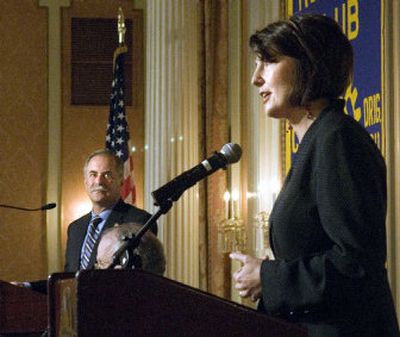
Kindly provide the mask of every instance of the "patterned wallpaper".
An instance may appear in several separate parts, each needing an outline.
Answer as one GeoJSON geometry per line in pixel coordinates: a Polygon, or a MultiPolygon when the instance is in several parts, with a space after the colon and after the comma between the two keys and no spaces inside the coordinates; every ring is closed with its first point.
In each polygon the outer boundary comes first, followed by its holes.
{"type": "MultiPolygon", "coordinates": [[[[0,142],[1,146],[0,165],[0,188],[2,192],[0,203],[31,207],[38,207],[46,202],[47,138],[47,21],[46,9],[38,8],[37,1],[22,0],[17,2],[13,1],[2,1],[1,6],[0,35],[0,142]]],[[[46,276],[46,259],[45,214],[41,212],[26,212],[0,208],[0,279],[7,280],[40,279],[46,276]]]]}

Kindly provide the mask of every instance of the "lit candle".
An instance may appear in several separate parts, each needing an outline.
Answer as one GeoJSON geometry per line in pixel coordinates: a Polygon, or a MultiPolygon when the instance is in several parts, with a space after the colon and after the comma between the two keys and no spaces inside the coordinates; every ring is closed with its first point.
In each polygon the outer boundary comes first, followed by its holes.
{"type": "Polygon", "coordinates": [[[225,219],[229,219],[229,208],[230,194],[227,190],[224,194],[223,199],[224,197],[225,209],[225,219]]]}
{"type": "Polygon", "coordinates": [[[232,193],[232,216],[236,218],[240,217],[239,216],[238,203],[239,198],[239,194],[238,190],[234,189],[232,193]]]}

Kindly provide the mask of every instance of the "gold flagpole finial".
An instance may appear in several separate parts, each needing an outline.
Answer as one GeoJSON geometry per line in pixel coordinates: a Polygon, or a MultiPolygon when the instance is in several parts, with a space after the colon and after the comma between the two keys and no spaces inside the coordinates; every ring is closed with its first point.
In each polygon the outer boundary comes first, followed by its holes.
{"type": "Polygon", "coordinates": [[[124,16],[123,12],[121,7],[119,7],[118,12],[118,35],[119,45],[124,45],[125,43],[125,34],[126,30],[124,16]]]}

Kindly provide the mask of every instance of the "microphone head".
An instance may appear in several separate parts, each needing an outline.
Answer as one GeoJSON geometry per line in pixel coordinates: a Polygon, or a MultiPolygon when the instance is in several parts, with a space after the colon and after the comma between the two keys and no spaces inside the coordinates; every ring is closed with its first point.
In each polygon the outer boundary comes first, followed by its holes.
{"type": "Polygon", "coordinates": [[[56,203],[49,203],[47,204],[42,206],[41,209],[42,210],[47,210],[52,209],[56,207],[56,203]]]}
{"type": "Polygon", "coordinates": [[[242,154],[242,150],[240,146],[237,144],[232,143],[228,143],[224,145],[220,151],[220,152],[225,158],[227,162],[227,164],[232,164],[238,162],[240,159],[242,154]]]}

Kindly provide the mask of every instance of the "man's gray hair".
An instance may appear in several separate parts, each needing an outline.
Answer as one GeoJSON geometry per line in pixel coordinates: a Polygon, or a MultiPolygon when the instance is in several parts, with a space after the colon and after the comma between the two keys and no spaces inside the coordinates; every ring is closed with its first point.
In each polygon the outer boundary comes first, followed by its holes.
{"type": "Polygon", "coordinates": [[[122,179],[124,170],[124,165],[123,161],[110,150],[108,149],[100,149],[93,151],[86,159],[84,163],[83,170],[84,177],[86,174],[87,166],[92,158],[98,156],[107,156],[113,158],[116,166],[117,173],[122,179]]]}

